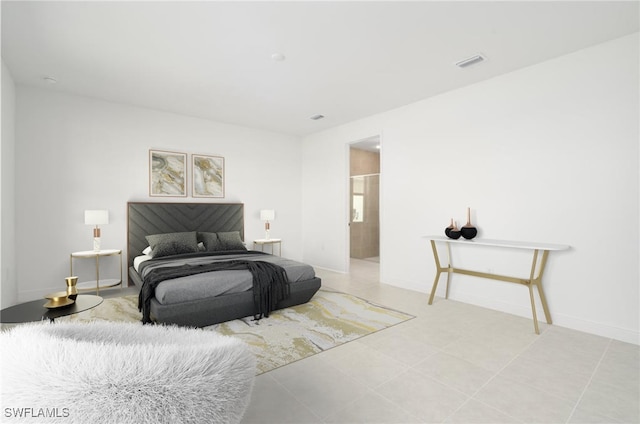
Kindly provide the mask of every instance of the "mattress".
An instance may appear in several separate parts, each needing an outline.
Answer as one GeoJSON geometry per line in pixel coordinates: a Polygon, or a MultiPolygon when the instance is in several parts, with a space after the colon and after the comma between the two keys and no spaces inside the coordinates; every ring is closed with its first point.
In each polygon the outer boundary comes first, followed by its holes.
{"type": "MultiPolygon", "coordinates": [[[[222,270],[166,280],[158,284],[155,291],[155,298],[161,305],[170,305],[248,291],[253,288],[253,280],[251,272],[247,270],[222,270]]],[[[315,279],[315,270],[309,265],[281,257],[253,251],[241,252],[243,253],[217,255],[209,253],[203,253],[154,259],[142,258],[138,262],[137,271],[142,282],[150,271],[159,267],[173,267],[187,265],[195,266],[215,262],[235,260],[251,260],[269,262],[281,266],[285,270],[288,281],[292,286],[296,283],[315,279]]]]}

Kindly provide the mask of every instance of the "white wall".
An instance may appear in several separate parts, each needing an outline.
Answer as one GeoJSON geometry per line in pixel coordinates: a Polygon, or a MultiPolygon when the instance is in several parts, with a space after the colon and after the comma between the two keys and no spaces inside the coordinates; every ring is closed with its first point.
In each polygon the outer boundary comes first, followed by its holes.
{"type": "MultiPolygon", "coordinates": [[[[555,324],[629,341],[639,344],[639,140],[638,33],[372,117],[306,137],[303,142],[303,225],[305,260],[330,269],[347,270],[347,157],[345,144],[376,134],[382,134],[381,185],[381,280],[386,283],[424,292],[430,291],[435,273],[431,252],[424,235],[441,234],[452,216],[463,224],[467,205],[473,208],[473,222],[481,229],[480,237],[569,244],[572,250],[552,253],[546,270],[544,286],[555,324]],[[324,172],[329,162],[337,172],[324,172]]],[[[453,277],[450,298],[530,317],[528,290],[517,285],[457,275],[453,277]]],[[[528,274],[528,257],[500,249],[478,248],[473,252],[455,249],[454,260],[460,267],[480,267],[482,271],[528,274]]],[[[444,276],[437,295],[444,296],[444,276]]]]}
{"type": "Polygon", "coordinates": [[[14,162],[15,158],[15,86],[10,72],[2,61],[1,80],[1,117],[2,123],[0,153],[0,187],[1,193],[0,202],[0,304],[2,308],[9,306],[17,302],[17,285],[15,277],[15,182],[14,174],[15,170],[14,162]]]}
{"type": "MultiPolygon", "coordinates": [[[[84,209],[109,209],[110,223],[102,227],[102,247],[126,249],[126,205],[128,201],[157,201],[198,202],[202,199],[148,197],[148,150],[152,148],[191,153],[220,155],[225,157],[225,197],[211,202],[243,202],[245,206],[245,237],[247,241],[264,237],[264,225],[259,219],[259,209],[268,208],[276,210],[276,218],[271,227],[271,237],[283,238],[282,255],[295,259],[302,259],[301,219],[299,214],[301,201],[300,170],[301,155],[300,140],[296,137],[217,123],[210,121],[106,102],[18,85],[16,91],[16,188],[20,196],[16,199],[17,221],[17,275],[20,301],[37,298],[47,293],[64,288],[64,277],[69,275],[69,252],[92,249],[92,231],[83,222],[84,209]]],[[[92,271],[74,260],[74,275],[92,271]]],[[[107,266],[104,273],[106,279],[115,268],[107,266]]]]}

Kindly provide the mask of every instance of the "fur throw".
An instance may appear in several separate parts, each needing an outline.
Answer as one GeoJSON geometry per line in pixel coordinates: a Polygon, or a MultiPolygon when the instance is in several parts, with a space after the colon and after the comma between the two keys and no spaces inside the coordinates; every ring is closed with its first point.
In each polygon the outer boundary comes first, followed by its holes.
{"type": "Polygon", "coordinates": [[[0,421],[4,423],[18,422],[41,423],[79,423],[86,424],[109,423],[236,423],[240,421],[249,402],[255,374],[255,359],[244,343],[238,339],[199,329],[97,321],[88,323],[41,323],[21,325],[0,334],[1,398],[0,421]]]}

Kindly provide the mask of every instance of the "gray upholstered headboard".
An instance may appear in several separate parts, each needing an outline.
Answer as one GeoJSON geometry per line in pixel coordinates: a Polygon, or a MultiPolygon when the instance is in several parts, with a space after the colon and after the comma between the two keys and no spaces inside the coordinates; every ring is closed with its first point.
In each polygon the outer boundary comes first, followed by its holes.
{"type": "Polygon", "coordinates": [[[128,266],[133,265],[133,259],[140,254],[148,245],[145,236],[153,234],[192,231],[216,232],[239,231],[242,239],[244,240],[244,205],[240,203],[231,204],[213,203],[171,203],[149,202],[129,202],[127,209],[127,246],[128,266]]]}

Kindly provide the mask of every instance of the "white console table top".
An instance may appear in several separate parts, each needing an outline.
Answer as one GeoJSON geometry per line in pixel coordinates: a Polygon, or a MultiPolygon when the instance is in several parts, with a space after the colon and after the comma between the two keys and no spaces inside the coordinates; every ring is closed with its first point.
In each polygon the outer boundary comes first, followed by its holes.
{"type": "Polygon", "coordinates": [[[425,236],[426,239],[441,242],[457,243],[471,245],[478,245],[498,247],[516,248],[523,249],[543,250],[554,251],[566,250],[571,247],[567,245],[555,244],[517,241],[476,238],[469,240],[463,238],[457,239],[453,239],[443,236],[425,236]]]}

